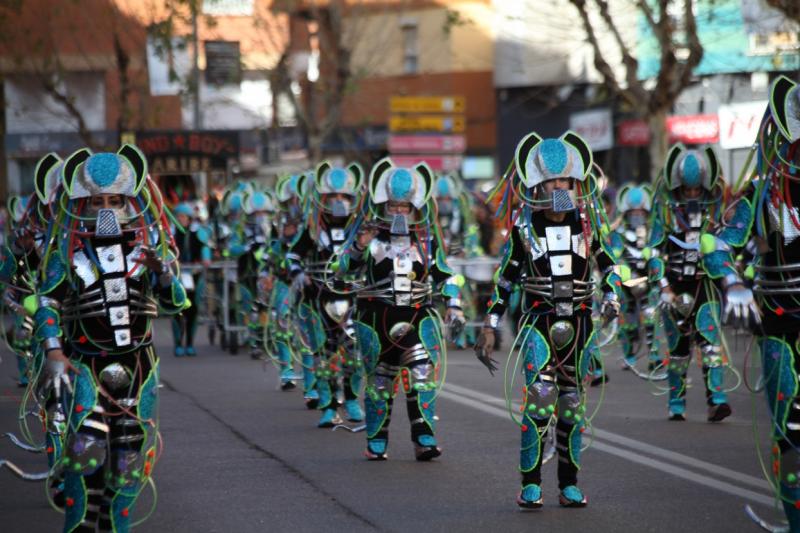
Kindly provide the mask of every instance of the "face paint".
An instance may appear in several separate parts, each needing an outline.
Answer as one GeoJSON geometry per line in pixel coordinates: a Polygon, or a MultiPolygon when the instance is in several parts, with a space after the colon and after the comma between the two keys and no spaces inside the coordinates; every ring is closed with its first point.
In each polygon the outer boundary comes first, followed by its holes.
{"type": "Polygon", "coordinates": [[[352,207],[350,201],[345,199],[336,199],[328,201],[328,208],[330,211],[332,216],[337,217],[346,217],[350,214],[352,207]]]}

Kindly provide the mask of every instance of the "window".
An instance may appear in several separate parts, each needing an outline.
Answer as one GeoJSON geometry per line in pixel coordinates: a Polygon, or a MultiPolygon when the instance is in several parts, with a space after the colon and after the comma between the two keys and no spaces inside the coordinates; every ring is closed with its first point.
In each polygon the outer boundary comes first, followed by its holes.
{"type": "Polygon", "coordinates": [[[403,70],[405,74],[415,74],[419,72],[418,57],[418,29],[416,21],[406,20],[401,22],[401,26],[403,41],[403,70]]]}

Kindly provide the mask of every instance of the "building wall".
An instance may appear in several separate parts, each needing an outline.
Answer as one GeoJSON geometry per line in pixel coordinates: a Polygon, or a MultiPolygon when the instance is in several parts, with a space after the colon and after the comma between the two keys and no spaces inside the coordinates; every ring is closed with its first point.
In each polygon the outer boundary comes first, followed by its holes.
{"type": "Polygon", "coordinates": [[[400,76],[362,79],[353,93],[349,95],[345,103],[343,125],[348,126],[379,125],[388,124],[389,116],[389,98],[394,95],[423,95],[438,96],[463,95],[466,99],[466,126],[467,144],[469,152],[493,153],[496,142],[495,98],[491,72],[456,72],[432,74],[421,76],[400,76]]]}

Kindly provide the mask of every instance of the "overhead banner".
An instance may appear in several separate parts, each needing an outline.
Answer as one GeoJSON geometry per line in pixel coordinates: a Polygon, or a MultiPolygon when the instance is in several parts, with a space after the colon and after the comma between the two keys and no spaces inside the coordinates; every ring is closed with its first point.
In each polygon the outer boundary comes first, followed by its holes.
{"type": "Polygon", "coordinates": [[[723,105],[718,109],[720,134],[720,146],[724,149],[731,149],[746,148],[752,146],[757,137],[762,119],[769,102],[761,101],[723,105]]]}
{"type": "Polygon", "coordinates": [[[593,151],[604,151],[612,148],[614,143],[612,113],[610,108],[599,109],[572,113],[569,121],[570,129],[577,133],[586,140],[593,151]]]}
{"type": "Polygon", "coordinates": [[[450,171],[461,170],[463,161],[463,157],[459,155],[391,155],[392,163],[399,167],[411,167],[421,162],[427,163],[430,168],[435,171],[450,171]]]}

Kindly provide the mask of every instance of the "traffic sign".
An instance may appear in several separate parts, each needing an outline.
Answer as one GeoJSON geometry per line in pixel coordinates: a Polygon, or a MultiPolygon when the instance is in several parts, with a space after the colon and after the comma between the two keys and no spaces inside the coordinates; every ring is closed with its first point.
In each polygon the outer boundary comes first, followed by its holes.
{"type": "Polygon", "coordinates": [[[463,113],[465,110],[465,98],[462,96],[392,96],[390,99],[390,112],[395,113],[463,113]]]}
{"type": "Polygon", "coordinates": [[[388,148],[391,153],[404,153],[408,154],[431,153],[463,153],[466,149],[466,137],[463,135],[439,135],[421,134],[419,135],[390,135],[388,142],[388,148]]]}
{"type": "Polygon", "coordinates": [[[401,116],[394,115],[390,117],[389,129],[393,132],[436,132],[459,133],[465,132],[466,121],[463,115],[429,115],[401,116]]]}

